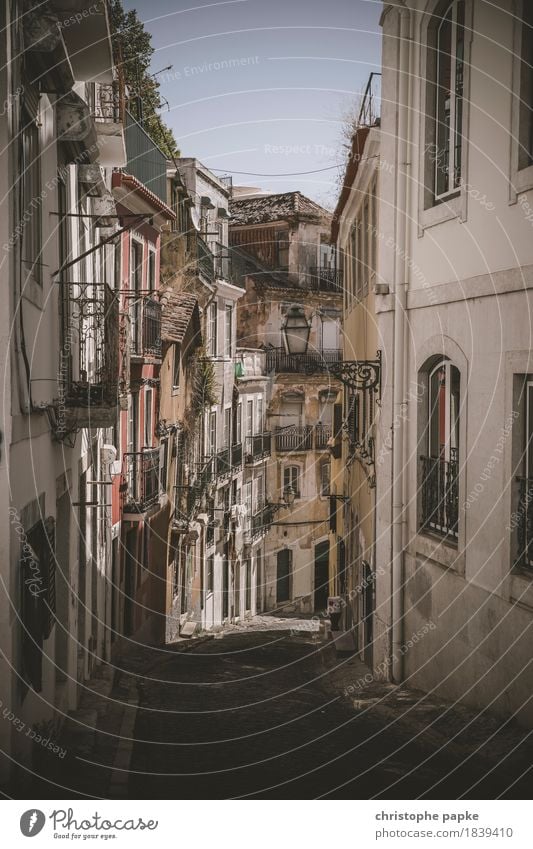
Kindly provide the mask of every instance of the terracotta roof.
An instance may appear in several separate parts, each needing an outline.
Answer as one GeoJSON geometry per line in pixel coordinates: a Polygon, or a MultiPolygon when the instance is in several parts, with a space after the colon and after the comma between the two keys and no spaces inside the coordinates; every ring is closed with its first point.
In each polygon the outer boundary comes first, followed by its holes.
{"type": "Polygon", "coordinates": [[[182,343],[189,326],[193,321],[193,346],[201,345],[201,328],[198,301],[195,295],[168,288],[161,295],[162,314],[161,327],[161,336],[163,341],[177,343],[182,343]]]}
{"type": "Polygon", "coordinates": [[[314,220],[318,222],[324,219],[329,220],[332,214],[305,196],[300,191],[279,194],[251,196],[247,198],[235,198],[230,200],[231,226],[238,226],[280,221],[314,220]]]}
{"type": "Polygon", "coordinates": [[[124,172],[113,172],[112,177],[112,187],[116,188],[123,186],[128,190],[136,193],[153,206],[154,209],[170,220],[177,218],[175,212],[143,183],[133,176],[124,172]]]}

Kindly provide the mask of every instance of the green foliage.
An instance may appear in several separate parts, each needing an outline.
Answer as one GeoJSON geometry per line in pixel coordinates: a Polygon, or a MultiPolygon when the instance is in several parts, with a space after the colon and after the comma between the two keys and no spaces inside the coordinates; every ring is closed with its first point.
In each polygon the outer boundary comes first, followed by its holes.
{"type": "Polygon", "coordinates": [[[150,65],[154,50],[151,41],[151,34],[146,30],[135,9],[125,12],[121,0],[110,0],[109,7],[115,65],[121,69],[130,95],[128,108],[135,118],[142,124],[153,140],[168,157],[179,156],[179,151],[172,130],[165,125],[159,114],[163,104],[159,90],[159,81],[150,74],[150,65]]]}
{"type": "Polygon", "coordinates": [[[213,363],[205,357],[205,351],[200,350],[192,371],[191,380],[191,401],[185,425],[190,431],[194,430],[195,424],[204,410],[218,403],[218,390],[213,363]]]}

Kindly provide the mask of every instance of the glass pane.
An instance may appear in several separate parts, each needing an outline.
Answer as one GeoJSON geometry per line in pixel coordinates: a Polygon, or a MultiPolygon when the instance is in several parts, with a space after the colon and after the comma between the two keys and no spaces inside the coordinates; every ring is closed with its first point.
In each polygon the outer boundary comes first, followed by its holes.
{"type": "Polygon", "coordinates": [[[437,40],[437,101],[436,118],[437,122],[436,133],[437,150],[436,159],[436,194],[439,195],[449,190],[450,146],[451,91],[452,9],[452,5],[443,19],[438,29],[437,40]]]}
{"type": "Polygon", "coordinates": [[[445,365],[443,364],[432,373],[430,380],[430,393],[429,438],[430,456],[439,458],[444,450],[445,440],[445,404],[446,382],[446,372],[445,365]]]}

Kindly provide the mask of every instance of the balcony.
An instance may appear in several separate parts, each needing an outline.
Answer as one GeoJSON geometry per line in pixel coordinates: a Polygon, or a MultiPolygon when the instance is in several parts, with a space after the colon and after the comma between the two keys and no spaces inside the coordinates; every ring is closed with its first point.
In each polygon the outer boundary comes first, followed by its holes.
{"type": "Polygon", "coordinates": [[[252,515],[251,520],[250,532],[253,540],[255,540],[268,531],[275,514],[275,510],[272,505],[266,504],[252,515]]]}
{"type": "Polygon", "coordinates": [[[315,291],[342,293],[343,289],[343,277],[342,270],[324,267],[312,267],[310,270],[310,275],[306,283],[306,287],[315,291]]]}
{"type": "Polygon", "coordinates": [[[242,461],[243,457],[242,444],[238,443],[230,447],[229,446],[220,450],[213,455],[214,469],[214,473],[217,478],[222,478],[228,476],[237,471],[242,467],[242,461]]]}
{"type": "Polygon", "coordinates": [[[277,452],[284,452],[318,450],[327,450],[329,441],[332,435],[332,431],[330,427],[322,425],[305,425],[303,426],[292,426],[277,428],[274,433],[275,443],[275,448],[277,452]]]}
{"type": "Polygon", "coordinates": [[[533,478],[519,477],[515,480],[518,488],[518,501],[515,512],[513,512],[511,526],[515,530],[516,548],[516,554],[514,560],[514,565],[530,572],[533,568],[533,478]]]}
{"type": "Polygon", "coordinates": [[[216,277],[226,280],[231,280],[231,260],[228,247],[222,244],[217,242],[214,258],[214,264],[216,277]]]}
{"type": "Polygon", "coordinates": [[[138,298],[130,304],[130,324],[131,328],[130,343],[131,356],[161,359],[162,350],[161,333],[161,304],[151,296],[138,298]]]}
{"type": "Polygon", "coordinates": [[[196,267],[192,269],[194,273],[205,278],[210,283],[214,283],[215,277],[215,260],[213,254],[204,240],[199,235],[196,238],[197,247],[196,252],[196,267]]]}
{"type": "Polygon", "coordinates": [[[267,373],[287,373],[318,374],[327,371],[328,364],[342,362],[342,351],[339,349],[328,349],[321,351],[309,351],[304,354],[290,354],[286,352],[284,347],[266,349],[266,367],[267,373]]]}
{"type": "Polygon", "coordinates": [[[125,513],[142,513],[158,502],[160,489],[159,472],[159,448],[146,448],[139,452],[124,453],[124,463],[121,487],[122,497],[122,508],[125,513]]]}
{"type": "Polygon", "coordinates": [[[167,163],[166,156],[154,142],[150,136],[126,109],[125,135],[127,162],[125,170],[143,184],[163,202],[167,204],[167,182],[166,169],[167,163]]]}
{"type": "Polygon", "coordinates": [[[421,529],[439,534],[457,540],[458,536],[458,464],[456,456],[447,461],[441,457],[421,457],[421,529]]]}
{"type": "Polygon", "coordinates": [[[251,465],[268,457],[271,455],[272,434],[268,432],[261,433],[246,437],[246,447],[245,462],[247,465],[251,465]]]}
{"type": "Polygon", "coordinates": [[[59,368],[59,391],[60,399],[57,406],[55,429],[58,434],[79,428],[112,426],[116,421],[119,363],[119,307],[117,295],[106,284],[72,283],[63,285],[62,318],[62,343],[59,368]]]}

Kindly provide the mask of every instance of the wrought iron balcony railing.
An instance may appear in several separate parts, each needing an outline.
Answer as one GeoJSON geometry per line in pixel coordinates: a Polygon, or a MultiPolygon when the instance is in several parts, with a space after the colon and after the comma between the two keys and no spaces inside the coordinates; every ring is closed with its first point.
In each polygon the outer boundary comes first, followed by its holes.
{"type": "Polygon", "coordinates": [[[307,287],[318,291],[342,292],[343,282],[343,277],[342,270],[324,267],[312,267],[310,276],[306,284],[307,287]]]}
{"type": "Polygon", "coordinates": [[[321,425],[305,425],[303,426],[294,426],[280,427],[276,429],[274,434],[276,451],[280,452],[318,450],[326,450],[328,447],[328,442],[332,435],[332,430],[329,426],[321,425]]]}
{"type": "Polygon", "coordinates": [[[167,203],[167,176],[166,172],[167,164],[166,156],[154,142],[150,136],[127,109],[125,115],[125,137],[127,160],[125,171],[135,177],[157,196],[162,202],[167,203]]]}
{"type": "Polygon", "coordinates": [[[290,354],[281,348],[270,348],[266,350],[266,371],[278,373],[292,373],[317,374],[326,371],[329,364],[340,362],[342,361],[342,351],[339,349],[326,349],[322,351],[309,351],[304,354],[290,354]]]}
{"type": "Polygon", "coordinates": [[[260,507],[251,517],[250,530],[252,538],[255,540],[263,534],[267,532],[273,520],[276,511],[274,507],[267,503],[260,507]]]}
{"type": "Polygon", "coordinates": [[[357,123],[358,127],[372,127],[379,126],[380,122],[381,104],[381,80],[382,76],[380,72],[372,72],[369,77],[365,91],[362,100],[357,123]]]}
{"type": "Polygon", "coordinates": [[[117,295],[105,284],[81,283],[65,283],[62,288],[62,347],[59,374],[60,393],[63,403],[63,412],[69,421],[75,418],[77,427],[104,427],[113,424],[116,414],[119,367],[119,305],[117,295]]]}
{"type": "Polygon", "coordinates": [[[131,334],[130,338],[131,352],[134,356],[160,358],[162,349],[161,334],[161,315],[162,311],[161,304],[151,296],[137,298],[130,304],[130,318],[131,334]]]}
{"type": "Polygon", "coordinates": [[[523,569],[532,570],[533,566],[533,479],[524,477],[518,477],[516,482],[518,486],[518,503],[512,517],[511,527],[516,531],[516,544],[515,565],[523,569]]]}
{"type": "Polygon", "coordinates": [[[159,470],[159,448],[146,448],[139,452],[131,452],[124,454],[124,464],[121,488],[123,496],[123,511],[128,512],[143,512],[158,502],[160,489],[159,470]]]}
{"type": "Polygon", "coordinates": [[[421,457],[421,526],[423,530],[428,530],[454,539],[458,538],[458,463],[456,457],[452,458],[448,461],[441,457],[421,457]]]}
{"type": "Polygon", "coordinates": [[[198,235],[196,239],[197,245],[197,267],[195,271],[203,276],[210,282],[214,282],[215,278],[215,262],[213,254],[204,240],[198,235]]]}
{"type": "Polygon", "coordinates": [[[228,476],[242,467],[243,455],[242,444],[238,443],[221,449],[212,456],[214,471],[214,476],[218,478],[228,476]]]}
{"type": "Polygon", "coordinates": [[[121,73],[117,73],[115,78],[112,83],[106,83],[90,82],[86,83],[86,95],[89,108],[93,119],[98,123],[106,123],[123,124],[125,120],[125,87],[123,77],[121,73]]]}
{"type": "Polygon", "coordinates": [[[246,449],[245,460],[246,464],[252,464],[268,457],[271,455],[272,435],[270,431],[261,433],[246,437],[246,449]]]}

